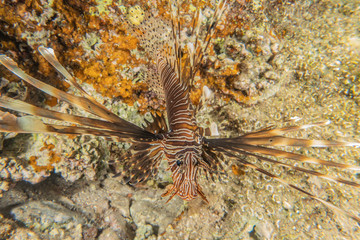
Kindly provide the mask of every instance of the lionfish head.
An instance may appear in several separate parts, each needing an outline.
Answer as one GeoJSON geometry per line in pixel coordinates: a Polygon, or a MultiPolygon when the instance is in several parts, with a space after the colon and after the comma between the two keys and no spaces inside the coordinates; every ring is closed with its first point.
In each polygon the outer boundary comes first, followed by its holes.
{"type": "Polygon", "coordinates": [[[190,201],[200,195],[206,202],[208,202],[200,186],[197,181],[197,177],[199,169],[199,158],[197,153],[192,150],[188,150],[188,151],[177,154],[175,159],[169,162],[169,167],[172,173],[173,183],[162,196],[171,195],[167,202],[171,200],[175,195],[177,195],[184,200],[190,201]]]}

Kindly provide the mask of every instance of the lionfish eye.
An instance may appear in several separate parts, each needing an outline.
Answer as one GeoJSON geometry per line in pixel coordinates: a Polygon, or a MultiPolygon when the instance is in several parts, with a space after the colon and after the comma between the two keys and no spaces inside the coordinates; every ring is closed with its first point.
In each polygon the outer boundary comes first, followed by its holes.
{"type": "Polygon", "coordinates": [[[179,167],[183,162],[181,160],[177,160],[176,163],[179,167]]]}

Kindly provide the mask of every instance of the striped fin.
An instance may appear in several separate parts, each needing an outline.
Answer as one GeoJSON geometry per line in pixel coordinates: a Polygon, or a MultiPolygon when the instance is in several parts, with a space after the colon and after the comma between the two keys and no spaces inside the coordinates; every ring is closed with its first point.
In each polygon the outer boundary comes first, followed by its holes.
{"type": "Polygon", "coordinates": [[[222,161],[220,161],[218,156],[212,152],[210,151],[204,150],[202,156],[202,161],[200,161],[199,166],[205,173],[207,179],[209,174],[211,179],[211,180],[215,182],[215,176],[217,176],[218,180],[221,181],[221,176],[227,176],[227,174],[224,168],[223,169],[222,161]]]}
{"type": "Polygon", "coordinates": [[[302,125],[296,126],[292,126],[281,128],[276,128],[268,127],[262,130],[243,135],[242,138],[249,138],[256,137],[254,138],[267,137],[278,136],[283,135],[289,132],[303,130],[314,127],[318,126],[322,126],[330,124],[330,121],[322,121],[324,122],[319,122],[315,123],[302,125]]]}
{"type": "Polygon", "coordinates": [[[286,137],[280,135],[290,132],[306,129],[311,127],[327,125],[329,121],[326,122],[320,122],[311,124],[272,129],[267,128],[259,131],[243,135],[243,136],[232,138],[205,139],[205,142],[209,142],[211,146],[216,147],[216,146],[220,147],[237,149],[252,153],[268,155],[272,156],[292,159],[296,161],[329,166],[352,170],[360,170],[360,166],[355,166],[318,159],[312,157],[308,157],[303,155],[285,151],[272,148],[267,148],[262,146],[285,146],[308,147],[321,147],[360,146],[360,143],[356,142],[346,142],[323,140],[314,140],[290,138],[286,137]]]}
{"type": "Polygon", "coordinates": [[[0,131],[4,132],[27,133],[31,131],[34,132],[41,132],[39,133],[45,132],[52,131],[52,129],[44,124],[41,120],[37,119],[36,118],[27,116],[18,118],[14,115],[7,112],[0,111],[0,131]]]}
{"type": "Polygon", "coordinates": [[[119,173],[119,175],[128,176],[127,182],[134,185],[140,182],[145,181],[152,175],[156,175],[158,170],[159,165],[164,156],[163,150],[159,142],[154,141],[150,143],[145,142],[143,143],[133,143],[133,144],[122,157],[121,160],[123,163],[123,171],[119,173]]]}
{"type": "Polygon", "coordinates": [[[165,94],[163,88],[161,84],[157,70],[155,66],[151,64],[148,64],[147,69],[145,75],[145,80],[149,87],[151,91],[155,93],[158,99],[163,100],[165,100],[165,94]]]}
{"type": "Polygon", "coordinates": [[[195,130],[196,128],[195,119],[194,119],[191,105],[189,95],[189,89],[187,84],[180,81],[175,72],[175,70],[167,60],[167,59],[160,58],[158,60],[157,67],[162,85],[165,92],[165,96],[167,113],[168,120],[170,129],[174,130],[183,128],[195,130]]]}
{"type": "Polygon", "coordinates": [[[150,13],[146,12],[144,19],[140,23],[134,24],[122,15],[121,19],[127,28],[127,30],[139,40],[140,45],[144,50],[145,54],[152,60],[156,60],[156,59],[160,53],[165,53],[169,56],[172,56],[172,47],[171,43],[173,42],[172,36],[171,27],[169,23],[165,21],[159,20],[159,18],[155,17],[150,13]],[[161,51],[165,50],[165,52],[161,51]]]}
{"type": "Polygon", "coordinates": [[[152,133],[157,134],[162,133],[166,133],[168,132],[168,128],[166,120],[163,114],[157,114],[157,112],[154,116],[154,114],[151,114],[153,120],[154,121],[150,122],[145,119],[145,125],[142,127],[146,130],[152,133]]]}
{"type": "Polygon", "coordinates": [[[360,146],[360,143],[352,142],[328,141],[330,140],[316,140],[300,139],[278,136],[274,136],[272,137],[262,137],[256,138],[258,137],[245,138],[241,137],[226,139],[217,139],[221,141],[240,144],[258,146],[256,145],[271,146],[284,146],[305,147],[319,147],[317,148],[323,147],[346,146],[360,146]]]}
{"type": "Polygon", "coordinates": [[[360,218],[352,214],[337,207],[329,202],[322,199],[302,189],[247,161],[239,157],[239,154],[246,156],[253,156],[260,160],[285,167],[331,181],[345,184],[354,187],[359,188],[360,184],[345,179],[324,174],[316,171],[303,168],[268,158],[260,155],[267,155],[284,158],[292,159],[300,162],[304,162],[336,167],[341,169],[360,170],[360,166],[354,166],[345,164],[322,160],[276,149],[264,147],[262,146],[291,146],[314,147],[355,146],[359,146],[359,143],[353,143],[333,141],[297,139],[279,136],[288,132],[304,129],[311,127],[323,125],[327,123],[324,122],[318,123],[299,126],[294,126],[276,129],[267,128],[259,131],[235,138],[211,139],[203,139],[206,143],[215,150],[219,151],[224,154],[233,159],[236,159],[238,163],[251,168],[268,176],[279,182],[305,194],[311,198],[316,200],[322,203],[331,209],[347,216],[360,223],[360,218]]]}
{"type": "Polygon", "coordinates": [[[200,161],[199,165],[205,170],[209,171],[211,173],[221,174],[225,174],[226,176],[226,172],[224,168],[222,163],[223,161],[223,159],[218,159],[222,156],[215,155],[217,154],[213,151],[215,150],[210,148],[211,147],[203,146],[202,149],[202,161],[200,161]]]}
{"type": "Polygon", "coordinates": [[[232,149],[233,151],[244,155],[253,156],[263,161],[269,162],[275,165],[278,165],[290,168],[294,170],[302,172],[321,178],[331,181],[341,183],[352,186],[353,187],[360,188],[360,184],[356,183],[357,182],[350,181],[345,179],[324,174],[321,173],[316,171],[303,168],[295,166],[275,160],[261,156],[244,151],[243,151],[236,149],[232,149]]]}
{"type": "Polygon", "coordinates": [[[177,195],[180,190],[179,188],[175,188],[177,187],[173,184],[169,184],[171,185],[168,185],[165,192],[160,196],[165,197],[169,195],[170,195],[170,196],[166,202],[166,203],[170,202],[173,198],[173,197],[177,195]]]}
{"type": "MultiPolygon", "coordinates": [[[[43,133],[53,133],[71,135],[89,135],[105,137],[106,139],[116,141],[125,141],[126,139],[133,138],[133,135],[131,134],[116,132],[99,129],[88,128],[84,127],[74,126],[67,126],[51,124],[45,124],[45,125],[53,130],[52,132],[48,131],[43,133]]],[[[34,133],[30,131],[29,133],[34,133]]]]}
{"type": "Polygon", "coordinates": [[[263,174],[268,176],[277,181],[306,195],[311,198],[320,202],[325,205],[332,210],[339,213],[349,217],[350,218],[354,220],[359,224],[360,224],[360,218],[351,213],[348,212],[334,205],[328,201],[322,199],[308,192],[297,186],[286,181],[267,171],[243,159],[239,158],[240,157],[228,151],[224,148],[222,148],[218,150],[222,150],[225,154],[231,158],[236,159],[239,163],[243,165],[251,168],[263,174]]]}
{"type": "Polygon", "coordinates": [[[327,161],[311,157],[309,157],[299,154],[276,149],[269,148],[258,146],[248,145],[233,143],[229,141],[223,141],[220,139],[206,139],[205,141],[209,142],[212,147],[216,149],[216,147],[230,148],[242,150],[247,152],[261,154],[268,155],[276,157],[286,158],[306,163],[319,164],[327,166],[335,167],[343,169],[356,170],[360,170],[360,167],[346,164],[333,162],[331,161],[327,161]]]}
{"type": "Polygon", "coordinates": [[[172,47],[174,54],[176,60],[174,66],[178,78],[182,81],[181,57],[181,52],[180,35],[181,29],[180,18],[179,20],[180,15],[179,13],[181,4],[180,4],[179,0],[176,0],[175,4],[177,8],[175,10],[174,5],[171,0],[169,4],[170,4],[171,19],[172,27],[173,45],[172,47]]]}
{"type": "Polygon", "coordinates": [[[94,104],[101,108],[105,111],[110,112],[104,106],[99,103],[90,95],[77,83],[75,79],[61,64],[58,60],[55,54],[53,49],[44,47],[45,46],[39,46],[38,50],[45,59],[58,71],[64,76],[66,81],[80,92],[82,96],[86,97],[88,99],[94,104]]]}
{"type": "Polygon", "coordinates": [[[145,79],[151,90],[156,93],[157,97],[161,99],[165,100],[165,94],[156,65],[157,57],[164,57],[170,62],[172,66],[175,66],[176,60],[173,45],[172,43],[174,42],[173,38],[171,25],[168,22],[159,20],[159,18],[155,18],[152,14],[146,13],[144,18],[142,22],[138,24],[134,24],[128,19],[123,17],[122,20],[125,24],[130,33],[135,36],[139,41],[140,46],[144,48],[144,52],[150,59],[149,63],[146,67],[146,74],[145,79]]]}
{"type": "Polygon", "coordinates": [[[133,134],[117,132],[110,131],[99,129],[87,128],[75,126],[67,126],[51,124],[47,124],[43,122],[38,118],[31,116],[16,117],[15,115],[5,112],[0,111],[0,132],[28,133],[46,133],[55,134],[78,135],[88,135],[99,136],[104,137],[110,140],[120,141],[124,141],[127,139],[132,139],[134,138],[133,134]]]}
{"type": "MultiPolygon", "coordinates": [[[[171,24],[173,45],[171,47],[173,55],[171,59],[175,58],[175,61],[172,60],[173,65],[178,78],[183,82],[188,85],[192,85],[196,73],[199,69],[200,65],[209,46],[212,38],[215,32],[215,28],[221,17],[225,9],[226,1],[221,0],[217,3],[215,11],[208,24],[205,35],[204,39],[200,40],[200,29],[202,24],[201,11],[202,10],[198,9],[193,16],[192,29],[191,35],[195,35],[195,39],[194,44],[189,42],[186,47],[187,48],[182,48],[180,41],[181,38],[180,33],[181,32],[180,15],[179,10],[180,12],[181,2],[178,0],[175,1],[170,1],[171,24]],[[182,56],[184,52],[188,53],[188,57],[184,59],[185,63],[182,63],[182,56]]],[[[163,57],[166,55],[162,55],[163,57]]]]}
{"type": "Polygon", "coordinates": [[[97,103],[93,97],[88,94],[76,81],[72,75],[62,66],[55,55],[54,50],[50,48],[47,48],[43,46],[39,46],[38,50],[45,59],[58,71],[64,76],[66,81],[75,88],[80,91],[81,94],[91,100],[95,103],[97,103]]]}
{"type": "Polygon", "coordinates": [[[116,132],[100,129],[89,128],[77,126],[68,126],[51,124],[47,124],[42,121],[38,118],[31,116],[16,117],[16,116],[7,112],[2,112],[0,119],[0,132],[25,133],[41,133],[54,134],[77,135],[90,135],[104,137],[110,141],[118,141],[135,140],[138,142],[144,141],[148,141],[148,139],[139,137],[140,138],[135,138],[133,134],[126,133],[120,132],[116,132]],[[6,116],[7,113],[10,116],[6,116]]]}
{"type": "Polygon", "coordinates": [[[181,49],[180,38],[181,26],[179,16],[180,7],[181,5],[179,1],[170,1],[171,25],[171,30],[173,43],[169,47],[170,53],[166,54],[166,50],[165,52],[160,49],[157,59],[156,66],[160,81],[165,97],[168,121],[171,130],[174,130],[183,128],[195,130],[196,126],[189,96],[189,87],[188,82],[183,81],[182,77],[181,60],[181,49]]]}
{"type": "Polygon", "coordinates": [[[193,22],[192,35],[195,34],[195,38],[194,45],[189,46],[190,64],[191,65],[188,79],[190,85],[192,85],[195,76],[200,67],[200,65],[209,46],[211,40],[214,35],[216,27],[218,23],[226,8],[227,2],[222,0],[218,1],[215,11],[210,20],[204,38],[201,42],[199,39],[200,34],[201,18],[201,13],[199,9],[193,18],[193,22]]]}
{"type": "Polygon", "coordinates": [[[128,126],[120,125],[116,125],[110,122],[105,121],[97,119],[90,118],[72,115],[64,113],[54,111],[38,107],[22,101],[6,97],[5,95],[0,98],[0,105],[1,107],[25,113],[32,115],[51,119],[83,125],[94,128],[105,129],[113,131],[130,134],[133,138],[136,137],[138,138],[153,137],[153,135],[146,135],[145,133],[134,130],[128,126]]]}
{"type": "Polygon", "coordinates": [[[25,81],[30,84],[42,91],[48,94],[61,100],[65,101],[99,117],[107,120],[114,123],[119,124],[126,124],[134,129],[143,130],[137,126],[122,119],[113,113],[97,103],[95,103],[87,98],[75,96],[60,90],[54,87],[44,83],[28,75],[18,67],[16,63],[10,58],[4,55],[0,55],[0,63],[2,64],[12,72],[25,81]]]}

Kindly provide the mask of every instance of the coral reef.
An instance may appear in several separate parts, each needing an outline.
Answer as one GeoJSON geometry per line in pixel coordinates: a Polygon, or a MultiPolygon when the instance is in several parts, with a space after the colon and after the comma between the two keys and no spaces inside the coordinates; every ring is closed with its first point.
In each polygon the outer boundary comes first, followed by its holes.
{"type": "MultiPolygon", "coordinates": [[[[89,239],[134,239],[218,238],[231,239],[242,237],[246,239],[339,238],[360,239],[359,229],[353,221],[330,211],[319,203],[311,201],[279,184],[248,169],[233,165],[228,167],[229,177],[221,181],[209,182],[204,189],[211,203],[207,205],[199,199],[186,204],[177,198],[167,204],[160,196],[170,177],[162,170],[156,178],[134,188],[111,178],[108,162],[119,158],[126,144],[108,142],[101,138],[34,135],[1,135],[0,140],[3,144],[0,157],[0,238],[36,239],[45,238],[54,239],[83,237],[89,239]],[[63,216],[54,222],[50,221],[55,215],[63,216]],[[32,220],[24,216],[35,216],[32,220]]],[[[287,124],[300,117],[303,124],[327,119],[333,122],[324,128],[299,133],[298,137],[307,137],[323,139],[359,140],[360,129],[359,52],[360,38],[358,30],[360,11],[355,0],[339,1],[260,1],[231,0],[229,10],[217,30],[219,34],[213,39],[192,91],[191,99],[196,106],[199,102],[205,85],[211,94],[199,111],[197,120],[201,126],[208,127],[215,123],[221,136],[233,136],[272,125],[287,124]]],[[[138,46],[138,40],[128,33],[119,16],[128,16],[135,25],[146,11],[169,20],[168,1],[45,1],[21,1],[1,1],[0,6],[0,52],[10,56],[31,75],[62,89],[73,91],[35,50],[40,45],[52,47],[63,65],[79,79],[86,90],[100,102],[123,118],[140,125],[145,113],[163,110],[163,105],[143,82],[143,67],[146,62],[146,55],[138,46]]],[[[311,191],[352,212],[360,212],[359,189],[323,181],[281,167],[264,165],[265,170],[270,168],[286,180],[311,191]]],[[[82,115],[86,114],[24,85],[18,78],[1,67],[0,93],[52,109],[82,115]]],[[[359,166],[360,152],[358,148],[324,150],[307,149],[301,150],[308,155],[359,166]]],[[[193,1],[181,5],[183,30],[186,42],[186,31],[192,15],[197,8],[202,8],[205,22],[212,13],[212,3],[204,1],[193,1]]],[[[356,175],[328,167],[314,166],[317,171],[356,180],[356,175]]]]}
{"type": "MultiPolygon", "coordinates": [[[[142,62],[131,52],[137,48],[137,41],[134,37],[126,35],[124,27],[118,17],[121,13],[120,6],[121,1],[108,1],[86,2],[76,1],[69,4],[64,1],[43,1],[39,3],[35,1],[27,1],[23,3],[9,4],[2,2],[1,27],[5,36],[1,39],[2,52],[11,52],[12,56],[19,63],[24,64],[25,69],[35,72],[39,71],[43,77],[56,79],[56,75],[47,63],[37,55],[33,56],[33,52],[39,45],[50,46],[58,53],[59,59],[65,66],[71,66],[74,75],[83,82],[91,83],[98,92],[109,97],[119,97],[128,104],[133,104],[139,98],[144,98],[140,94],[145,94],[146,89],[143,83],[132,83],[135,72],[131,70],[142,62]],[[14,12],[14,15],[4,14],[7,12],[14,12]],[[26,61],[32,61],[27,66],[26,61]],[[32,64],[34,60],[39,64],[32,64]]],[[[142,106],[145,111],[146,106],[142,106]]]]}

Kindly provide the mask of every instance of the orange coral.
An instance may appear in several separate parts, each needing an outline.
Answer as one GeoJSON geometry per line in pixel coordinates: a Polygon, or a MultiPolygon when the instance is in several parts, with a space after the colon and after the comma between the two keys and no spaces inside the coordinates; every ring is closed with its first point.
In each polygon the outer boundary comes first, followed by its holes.
{"type": "MultiPolygon", "coordinates": [[[[30,15],[37,14],[44,14],[49,6],[43,6],[41,1],[28,0],[23,3],[10,5],[4,3],[0,3],[1,28],[6,30],[9,38],[1,41],[2,48],[19,54],[13,56],[15,61],[21,63],[26,62],[24,69],[28,68],[28,72],[36,77],[41,73],[49,83],[66,90],[68,84],[60,83],[55,72],[44,59],[37,54],[32,53],[25,55],[18,49],[18,42],[27,42],[29,37],[25,33],[35,33],[45,31],[49,32],[48,46],[53,48],[61,62],[81,81],[93,85],[96,91],[107,97],[118,97],[123,101],[129,104],[134,104],[135,100],[139,102],[141,113],[151,110],[150,102],[145,96],[148,89],[145,83],[135,82],[119,74],[125,68],[131,69],[144,63],[144,59],[138,59],[131,55],[131,51],[137,48],[138,40],[132,36],[126,34],[126,30],[117,19],[113,19],[106,14],[92,15],[90,9],[94,6],[94,2],[72,1],[54,1],[50,7],[55,11],[56,15],[50,15],[46,24],[40,24],[30,15]],[[90,49],[85,49],[82,43],[90,36],[98,37],[94,45],[89,47],[93,48],[93,53],[89,56],[90,49]],[[34,62],[40,63],[34,68],[34,62]]],[[[242,94],[230,89],[225,83],[225,77],[237,74],[235,68],[229,67],[221,71],[221,78],[207,78],[200,83],[196,92],[192,93],[192,100],[195,104],[199,102],[202,86],[206,84],[213,89],[218,89],[222,92],[239,100],[246,100],[242,94]]],[[[236,31],[250,27],[246,23],[246,16],[238,13],[245,9],[245,5],[237,4],[228,14],[227,21],[219,25],[220,37],[232,34],[236,31]]],[[[195,9],[204,8],[209,2],[192,0],[190,4],[184,1],[180,9],[182,13],[193,15],[195,9]]],[[[166,19],[170,20],[168,1],[158,0],[157,7],[161,16],[166,19]]],[[[137,4],[145,6],[150,6],[146,2],[130,1],[126,5],[133,6],[137,4]]],[[[119,14],[121,14],[119,7],[113,2],[110,7],[119,14]]],[[[184,21],[188,18],[181,18],[182,27],[192,23],[184,21]]],[[[52,105],[57,102],[51,98],[45,103],[52,105]]],[[[212,48],[209,48],[211,56],[215,54],[212,48]]],[[[37,48],[36,42],[31,48],[37,48]]],[[[14,78],[9,75],[10,81],[14,78]]]]}
{"type": "Polygon", "coordinates": [[[49,156],[48,164],[46,165],[38,165],[37,160],[40,158],[37,156],[31,156],[29,159],[29,166],[30,164],[33,168],[35,172],[46,171],[50,171],[54,168],[53,164],[61,161],[61,158],[58,154],[53,151],[52,151],[55,147],[55,145],[51,144],[46,144],[48,143],[44,142],[44,146],[40,149],[40,151],[49,150],[48,156],[49,156]]]}
{"type": "Polygon", "coordinates": [[[237,176],[241,176],[245,174],[245,173],[242,169],[242,168],[237,165],[234,165],[234,163],[231,167],[233,174],[237,176]]]}
{"type": "Polygon", "coordinates": [[[198,88],[199,89],[195,89],[191,92],[190,97],[191,102],[192,102],[195,106],[199,104],[201,96],[202,96],[202,90],[198,88]]]}

